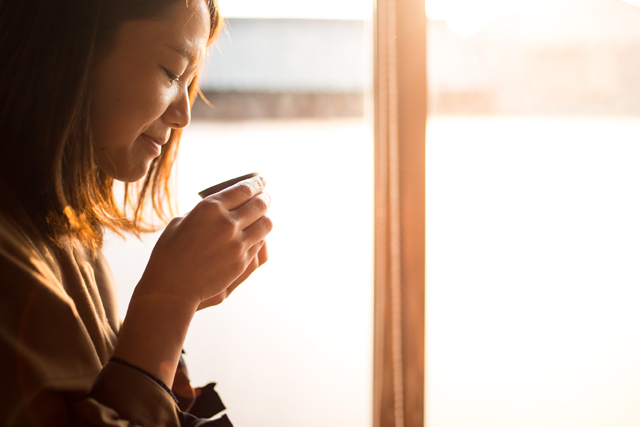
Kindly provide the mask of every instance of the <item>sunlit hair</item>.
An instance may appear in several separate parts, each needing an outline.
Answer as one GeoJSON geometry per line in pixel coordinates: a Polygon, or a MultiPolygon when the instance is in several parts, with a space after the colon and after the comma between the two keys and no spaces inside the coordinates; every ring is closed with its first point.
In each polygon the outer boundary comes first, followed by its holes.
{"type": "MultiPolygon", "coordinates": [[[[139,233],[152,230],[150,210],[163,222],[174,214],[171,192],[170,175],[176,156],[182,131],[174,129],[160,156],[152,162],[148,174],[137,183],[126,185],[124,199],[119,205],[113,193],[114,180],[98,169],[90,124],[90,100],[89,81],[92,69],[112,48],[121,25],[128,21],[148,19],[168,19],[181,2],[195,2],[200,0],[49,0],[28,1],[0,0],[0,57],[3,63],[0,70],[0,178],[21,202],[28,218],[17,218],[34,224],[36,231],[61,247],[68,236],[75,236],[87,247],[93,250],[101,245],[105,227],[120,233],[125,232],[139,233]]],[[[205,0],[209,6],[211,22],[209,44],[213,41],[222,26],[217,0],[205,0]]],[[[196,77],[188,89],[192,105],[198,92],[196,77]]]]}

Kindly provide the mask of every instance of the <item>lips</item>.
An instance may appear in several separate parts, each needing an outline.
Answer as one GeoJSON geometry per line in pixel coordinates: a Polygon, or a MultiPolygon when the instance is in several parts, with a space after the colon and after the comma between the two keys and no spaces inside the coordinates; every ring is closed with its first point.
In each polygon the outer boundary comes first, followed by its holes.
{"type": "Polygon", "coordinates": [[[161,146],[165,144],[166,144],[167,140],[166,138],[161,138],[152,136],[145,134],[143,134],[143,135],[155,143],[161,146]]]}
{"type": "Polygon", "coordinates": [[[142,134],[141,136],[144,141],[146,141],[145,145],[149,151],[149,152],[153,157],[157,157],[161,155],[162,150],[161,146],[167,142],[167,139],[155,138],[146,134],[142,134]]]}

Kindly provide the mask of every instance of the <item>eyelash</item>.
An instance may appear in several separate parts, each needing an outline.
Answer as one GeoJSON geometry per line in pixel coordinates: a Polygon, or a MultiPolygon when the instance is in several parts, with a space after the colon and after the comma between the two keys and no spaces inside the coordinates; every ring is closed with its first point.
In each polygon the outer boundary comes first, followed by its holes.
{"type": "Polygon", "coordinates": [[[172,85],[175,82],[180,82],[180,81],[179,77],[168,71],[167,69],[163,68],[169,79],[172,85]]]}

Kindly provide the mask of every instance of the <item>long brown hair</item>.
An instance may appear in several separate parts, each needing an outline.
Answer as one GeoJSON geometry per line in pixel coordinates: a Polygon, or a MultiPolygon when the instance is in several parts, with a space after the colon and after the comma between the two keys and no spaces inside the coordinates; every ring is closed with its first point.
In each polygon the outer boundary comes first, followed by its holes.
{"type": "MultiPolygon", "coordinates": [[[[113,45],[119,28],[124,22],[145,19],[169,19],[173,10],[183,1],[195,2],[199,0],[42,0],[34,1],[0,0],[0,58],[4,64],[0,68],[0,178],[21,202],[37,231],[57,245],[61,245],[64,237],[75,235],[87,248],[94,249],[101,245],[104,228],[137,234],[153,229],[146,212],[150,207],[160,220],[167,221],[173,214],[170,177],[181,135],[181,130],[173,130],[159,157],[153,161],[146,176],[135,184],[125,184],[124,200],[118,205],[113,192],[114,180],[97,167],[90,124],[90,102],[89,79],[92,69],[113,45]]],[[[209,44],[213,41],[222,26],[217,0],[205,0],[209,6],[211,22],[209,44]]],[[[189,87],[189,96],[192,104],[198,92],[197,77],[189,87]]]]}

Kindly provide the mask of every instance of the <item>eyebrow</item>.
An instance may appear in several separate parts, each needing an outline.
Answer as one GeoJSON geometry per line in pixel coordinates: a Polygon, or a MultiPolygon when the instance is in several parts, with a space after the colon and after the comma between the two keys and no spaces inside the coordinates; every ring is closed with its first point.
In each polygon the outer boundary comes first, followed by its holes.
{"type": "Polygon", "coordinates": [[[192,65],[193,65],[197,64],[198,60],[198,56],[191,52],[179,46],[174,45],[166,43],[165,44],[166,46],[177,52],[188,59],[192,65]]]}

